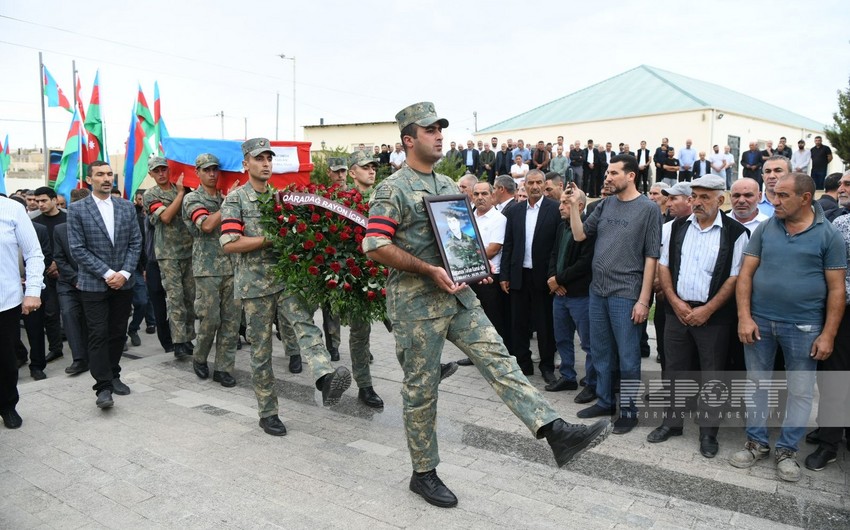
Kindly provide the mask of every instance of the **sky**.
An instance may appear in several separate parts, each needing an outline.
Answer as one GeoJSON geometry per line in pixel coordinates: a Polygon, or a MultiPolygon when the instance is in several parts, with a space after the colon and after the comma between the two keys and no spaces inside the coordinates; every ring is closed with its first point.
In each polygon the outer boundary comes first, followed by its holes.
{"type": "MultiPolygon", "coordinates": [[[[295,139],[303,139],[302,125],[390,121],[401,108],[418,101],[433,101],[439,114],[449,120],[448,139],[465,142],[478,125],[479,130],[643,64],[722,85],[827,124],[837,108],[836,91],[847,90],[850,64],[850,10],[842,0],[823,0],[812,6],[783,0],[742,2],[725,0],[640,2],[636,1],[519,3],[495,0],[488,2],[393,2],[318,0],[307,2],[200,0],[138,0],[134,2],[41,0],[36,2],[0,1],[0,139],[9,134],[11,149],[43,146],[37,52],[68,98],[73,98],[72,60],[81,78],[83,98],[87,105],[95,73],[99,68],[101,105],[110,153],[123,151],[139,83],[152,106],[154,81],[159,83],[163,115],[172,136],[240,139],[255,136],[276,137],[276,97],[280,97],[278,136],[283,141],[293,138],[293,61],[278,56],[295,57],[295,139]]],[[[52,147],[64,145],[72,115],[60,108],[46,108],[47,143],[52,147]]]]}

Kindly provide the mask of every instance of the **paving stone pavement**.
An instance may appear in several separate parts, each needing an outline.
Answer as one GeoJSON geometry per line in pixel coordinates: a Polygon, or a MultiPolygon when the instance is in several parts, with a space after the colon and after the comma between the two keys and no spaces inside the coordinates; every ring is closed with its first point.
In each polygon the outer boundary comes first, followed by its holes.
{"type": "MultiPolygon", "coordinates": [[[[395,358],[393,338],[379,325],[372,327],[372,373],[375,389],[387,404],[379,413],[360,404],[352,387],[337,407],[324,408],[306,368],[301,375],[289,374],[281,343],[276,342],[274,364],[286,437],[267,436],[257,425],[256,404],[250,385],[248,346],[237,353],[236,387],[228,389],[196,377],[189,361],[178,361],[162,351],[153,335],[142,335],[142,347],[131,347],[122,364],[122,378],[132,389],[130,396],[115,396],[116,406],[104,412],[95,407],[90,375],[66,376],[62,370],[71,362],[69,354],[48,366],[46,381],[32,381],[25,366],[20,373],[18,410],[25,421],[19,430],[0,429],[0,528],[341,528],[701,528],[850,528],[850,459],[843,448],[837,462],[818,474],[804,469],[802,482],[793,485],[776,480],[772,457],[747,470],[732,468],[726,461],[746,440],[742,429],[722,429],[719,457],[708,461],[698,454],[697,428],[686,421],[685,435],[661,444],[646,444],[645,437],[657,424],[643,424],[625,436],[615,436],[560,471],[545,443],[534,439],[491,390],[474,367],[464,367],[440,385],[439,408],[440,475],[461,501],[456,509],[433,508],[407,489],[411,470],[401,421],[400,368],[395,358]]],[[[575,392],[546,393],[567,421],[576,421],[575,392]]],[[[459,359],[462,354],[449,343],[443,352],[444,361],[459,359]]],[[[659,370],[654,359],[644,359],[644,370],[659,370]]],[[[542,378],[532,375],[531,382],[542,390],[542,378]]],[[[800,461],[814,448],[808,445],[801,450],[800,461]]],[[[347,351],[346,329],[341,350],[347,351]]],[[[343,352],[341,364],[351,363],[343,352]]]]}

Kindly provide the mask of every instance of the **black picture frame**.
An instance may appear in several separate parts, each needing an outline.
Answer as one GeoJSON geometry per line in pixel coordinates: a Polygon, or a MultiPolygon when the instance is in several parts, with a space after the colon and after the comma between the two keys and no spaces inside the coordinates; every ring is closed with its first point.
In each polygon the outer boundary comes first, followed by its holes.
{"type": "Polygon", "coordinates": [[[429,196],[424,198],[425,205],[445,269],[454,283],[474,283],[491,276],[490,265],[477,223],[472,210],[472,206],[468,196],[463,194],[429,196]]]}

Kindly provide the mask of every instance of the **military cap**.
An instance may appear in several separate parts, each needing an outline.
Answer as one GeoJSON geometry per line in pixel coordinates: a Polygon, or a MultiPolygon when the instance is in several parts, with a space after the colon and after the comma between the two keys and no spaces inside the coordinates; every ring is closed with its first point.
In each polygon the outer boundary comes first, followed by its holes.
{"type": "Polygon", "coordinates": [[[195,164],[196,168],[201,169],[205,169],[212,166],[220,166],[220,162],[218,158],[214,155],[210,153],[201,153],[196,159],[195,164]]]}
{"type": "Polygon", "coordinates": [[[712,190],[726,190],[725,179],[724,179],[716,175],[707,175],[694,180],[690,184],[690,188],[700,188],[712,190]]]}
{"type": "Polygon", "coordinates": [[[691,196],[691,185],[687,182],[679,182],[669,188],[661,190],[662,194],[666,196],[691,196]]]}
{"type": "Polygon", "coordinates": [[[349,168],[355,165],[364,166],[371,164],[377,164],[379,162],[362,151],[357,151],[350,156],[348,162],[348,166],[349,168]]]}
{"type": "Polygon", "coordinates": [[[267,152],[274,154],[273,150],[268,139],[264,138],[253,138],[242,143],[242,148],[243,156],[248,155],[255,157],[262,153],[267,152]]]}
{"type": "Polygon", "coordinates": [[[335,157],[331,157],[327,160],[330,171],[339,171],[344,169],[348,169],[345,158],[335,157]]]}
{"type": "Polygon", "coordinates": [[[414,123],[422,127],[427,127],[435,123],[439,123],[444,128],[448,128],[449,122],[444,118],[439,118],[436,113],[433,103],[429,102],[421,102],[410,105],[398,112],[395,117],[400,130],[404,130],[405,127],[414,123]]]}
{"type": "Polygon", "coordinates": [[[149,158],[148,162],[148,166],[149,172],[158,167],[167,167],[167,162],[165,158],[160,156],[157,156],[149,158]]]}

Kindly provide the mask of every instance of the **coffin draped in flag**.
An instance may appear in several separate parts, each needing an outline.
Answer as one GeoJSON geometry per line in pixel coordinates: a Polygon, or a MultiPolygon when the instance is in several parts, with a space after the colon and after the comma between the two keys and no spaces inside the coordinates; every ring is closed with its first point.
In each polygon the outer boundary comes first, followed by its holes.
{"type": "MultiPolygon", "coordinates": [[[[221,173],[218,184],[218,189],[227,190],[236,180],[244,184],[248,177],[242,170],[243,155],[241,148],[242,140],[194,139],[190,138],[162,137],[163,144],[170,171],[170,179],[175,183],[181,174],[184,175],[183,185],[193,188],[199,187],[199,182],[195,169],[195,158],[202,153],[211,153],[220,159],[221,173]]],[[[304,185],[309,184],[310,176],[313,166],[310,155],[311,142],[281,141],[270,141],[271,148],[275,153],[270,184],[276,188],[281,189],[293,183],[304,185]]]]}

